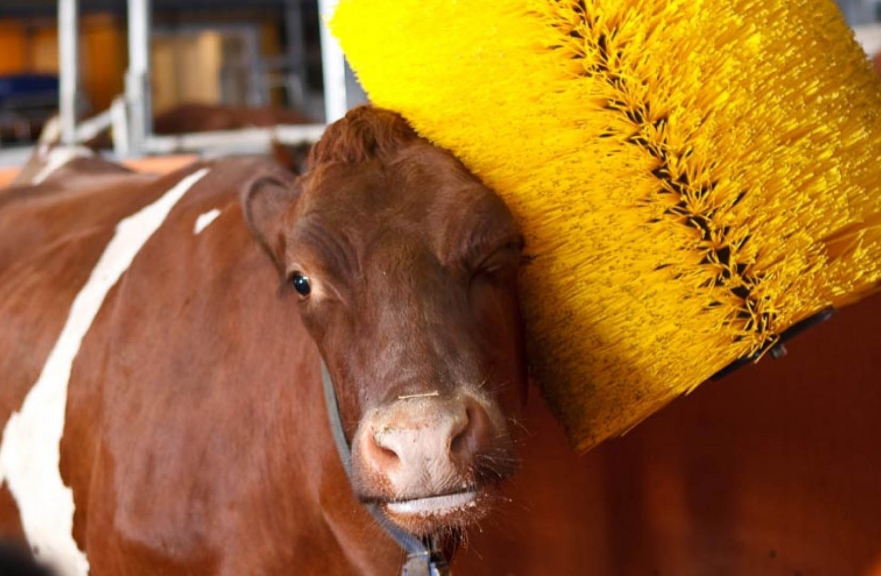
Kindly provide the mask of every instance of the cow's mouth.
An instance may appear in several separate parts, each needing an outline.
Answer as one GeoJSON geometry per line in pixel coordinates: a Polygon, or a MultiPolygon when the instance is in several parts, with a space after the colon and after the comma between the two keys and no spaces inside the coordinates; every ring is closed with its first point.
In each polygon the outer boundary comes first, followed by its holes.
{"type": "Polygon", "coordinates": [[[478,493],[474,490],[451,494],[388,502],[385,506],[387,511],[394,515],[415,517],[440,516],[455,514],[476,506],[478,493]]]}
{"type": "Polygon", "coordinates": [[[485,516],[488,511],[488,504],[492,499],[487,490],[472,488],[459,492],[401,500],[392,500],[384,502],[381,506],[388,519],[414,534],[422,536],[447,530],[464,528],[485,516]]]}

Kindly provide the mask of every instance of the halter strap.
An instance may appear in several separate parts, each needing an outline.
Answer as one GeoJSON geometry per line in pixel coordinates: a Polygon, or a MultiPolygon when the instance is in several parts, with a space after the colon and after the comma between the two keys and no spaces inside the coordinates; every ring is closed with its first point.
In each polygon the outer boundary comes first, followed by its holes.
{"type": "MultiPolygon", "coordinates": [[[[434,538],[428,537],[428,544],[401,529],[390,521],[378,505],[372,503],[365,506],[379,526],[407,553],[402,569],[402,576],[450,576],[449,567],[438,548],[434,538]]],[[[321,365],[322,383],[326,407],[331,429],[338,453],[350,483],[352,478],[351,450],[342,425],[337,396],[327,367],[322,358],[321,365]]]]}

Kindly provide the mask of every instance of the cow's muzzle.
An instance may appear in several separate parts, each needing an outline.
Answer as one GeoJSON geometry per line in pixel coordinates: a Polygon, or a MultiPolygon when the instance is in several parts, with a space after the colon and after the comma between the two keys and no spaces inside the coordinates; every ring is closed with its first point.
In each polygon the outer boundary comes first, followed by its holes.
{"type": "Polygon", "coordinates": [[[513,473],[515,460],[512,444],[507,433],[503,418],[495,405],[469,393],[463,392],[451,397],[420,395],[402,397],[391,404],[371,411],[362,420],[353,442],[352,457],[355,491],[362,499],[380,503],[391,520],[417,534],[425,534],[441,528],[468,525],[485,514],[490,492],[498,481],[513,473]]]}

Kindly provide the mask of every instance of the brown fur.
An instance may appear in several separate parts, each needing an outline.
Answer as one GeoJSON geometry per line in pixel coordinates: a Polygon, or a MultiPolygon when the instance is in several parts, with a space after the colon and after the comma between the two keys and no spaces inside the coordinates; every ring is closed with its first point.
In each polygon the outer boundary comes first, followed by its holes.
{"type": "MultiPolygon", "coordinates": [[[[314,121],[295,110],[268,107],[248,108],[191,102],[180,105],[155,115],[153,123],[153,133],[159,135],[169,135],[215,131],[224,131],[251,128],[269,127],[277,125],[296,125],[314,123],[314,121]]],[[[301,172],[306,160],[311,145],[285,146],[277,142],[271,142],[271,154],[276,161],[294,172],[301,172]]],[[[97,150],[112,148],[112,142],[109,131],[104,131],[84,144],[90,148],[97,150]]]]}

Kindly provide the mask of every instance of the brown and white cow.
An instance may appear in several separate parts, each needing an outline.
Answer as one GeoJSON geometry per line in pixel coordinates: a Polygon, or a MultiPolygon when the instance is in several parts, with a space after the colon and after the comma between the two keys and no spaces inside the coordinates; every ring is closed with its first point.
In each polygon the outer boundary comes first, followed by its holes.
{"type": "MultiPolygon", "coordinates": [[[[334,448],[320,385],[319,346],[333,371],[349,437],[361,453],[357,494],[382,501],[412,485],[444,485],[441,469],[454,466],[463,453],[394,452],[416,436],[410,428],[384,428],[388,420],[413,423],[415,406],[432,430],[469,448],[473,461],[489,464],[469,488],[510,472],[510,441],[498,421],[500,413],[516,418],[522,381],[520,332],[512,289],[518,239],[502,206],[447,154],[429,147],[388,114],[359,110],[333,130],[313,158],[316,170],[297,181],[271,163],[244,161],[205,162],[164,177],[136,174],[95,158],[42,158],[31,173],[46,176],[41,185],[0,190],[0,419],[5,425],[0,445],[0,530],[4,536],[29,533],[41,556],[57,557],[71,574],[171,574],[396,574],[403,555],[357,501],[334,448]],[[448,353],[463,370],[474,361],[456,356],[476,351],[499,371],[476,390],[454,388],[445,378],[421,388],[448,353]],[[465,267],[455,272],[438,256],[455,245],[452,239],[489,253],[463,307],[465,267]],[[422,455],[435,466],[415,475],[386,466],[422,455]],[[302,300],[293,286],[278,289],[284,277],[302,288],[307,275],[310,295],[302,300]],[[414,363],[415,369],[388,370],[388,358],[414,363]],[[402,341],[383,337],[404,325],[409,331],[402,341]],[[248,234],[248,221],[271,256],[248,234]],[[495,332],[483,337],[480,325],[495,325],[495,332]],[[486,425],[502,436],[488,439],[486,425]],[[353,309],[368,309],[354,321],[353,309]]],[[[452,526],[484,513],[455,557],[454,572],[462,574],[741,575],[881,574],[881,443],[877,424],[881,408],[881,294],[798,337],[784,361],[764,361],[681,399],[627,435],[580,458],[570,451],[558,426],[532,390],[514,429],[529,430],[518,442],[519,470],[499,490],[500,505],[487,509],[491,494],[458,512],[425,519],[406,513],[442,503],[417,498],[397,521],[415,530],[452,526]]]]}
{"type": "Polygon", "coordinates": [[[397,114],[361,107],[330,128],[311,154],[312,171],[298,179],[268,160],[202,162],[162,177],[134,173],[95,157],[42,158],[38,184],[0,191],[0,419],[5,425],[0,446],[0,518],[4,534],[24,533],[39,557],[51,558],[66,574],[395,574],[403,555],[358,502],[378,503],[392,522],[417,535],[449,533],[482,517],[492,504],[494,485],[513,472],[514,455],[505,415],[514,415],[525,385],[525,363],[515,281],[520,255],[520,235],[505,205],[449,154],[421,140],[397,114]],[[333,379],[346,435],[352,444],[353,478],[351,488],[331,437],[319,373],[322,356],[333,379]]]}
{"type": "MultiPolygon", "coordinates": [[[[296,110],[269,107],[247,108],[196,102],[187,102],[157,114],[153,120],[153,134],[166,135],[214,131],[224,131],[255,127],[269,127],[282,124],[295,125],[314,123],[311,119],[296,110]]],[[[90,149],[112,148],[112,142],[108,131],[104,131],[85,143],[90,149]]]]}
{"type": "MultiPolygon", "coordinates": [[[[225,131],[281,125],[298,125],[316,123],[306,116],[295,110],[269,107],[245,108],[195,102],[187,102],[158,114],[153,118],[152,133],[159,135],[171,135],[215,131],[225,131]]],[[[272,156],[282,165],[296,172],[303,170],[310,147],[307,143],[290,146],[274,141],[270,144],[272,156]]],[[[110,132],[106,130],[84,143],[85,147],[96,150],[113,148],[110,132]]],[[[60,125],[55,117],[56,126],[48,122],[45,129],[56,129],[60,133],[60,125]]]]}

